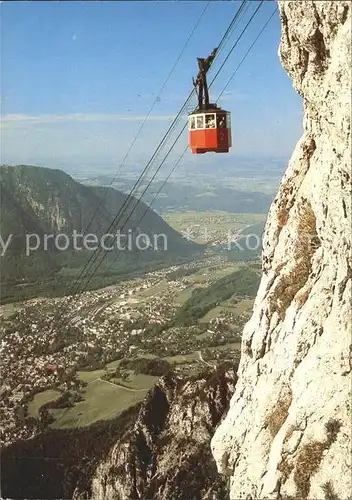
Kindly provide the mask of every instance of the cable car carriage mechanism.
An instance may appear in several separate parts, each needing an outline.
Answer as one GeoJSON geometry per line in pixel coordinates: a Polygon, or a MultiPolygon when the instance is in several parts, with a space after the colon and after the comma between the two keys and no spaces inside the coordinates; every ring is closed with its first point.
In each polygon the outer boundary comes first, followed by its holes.
{"type": "Polygon", "coordinates": [[[210,67],[218,49],[214,49],[212,53],[206,59],[198,58],[199,73],[196,80],[193,79],[193,83],[196,88],[198,87],[198,106],[195,111],[188,115],[189,143],[190,148],[193,154],[202,154],[207,152],[228,153],[229,149],[232,145],[230,112],[223,110],[215,104],[209,103],[209,94],[206,77],[206,74],[210,67]]]}

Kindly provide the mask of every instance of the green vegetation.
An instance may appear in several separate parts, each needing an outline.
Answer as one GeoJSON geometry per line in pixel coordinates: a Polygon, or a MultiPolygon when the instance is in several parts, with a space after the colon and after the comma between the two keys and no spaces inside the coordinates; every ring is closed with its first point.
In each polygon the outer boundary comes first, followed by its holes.
{"type": "Polygon", "coordinates": [[[175,303],[179,305],[182,304],[183,304],[190,298],[192,294],[192,290],[190,289],[186,289],[178,294],[175,299],[175,303]]]}
{"type": "Polygon", "coordinates": [[[128,408],[144,398],[149,389],[153,387],[161,375],[170,373],[171,367],[166,359],[140,358],[124,359],[109,363],[104,369],[89,371],[81,371],[77,373],[80,380],[86,384],[83,392],[67,391],[63,393],[53,390],[44,391],[35,395],[28,407],[28,413],[30,417],[38,418],[42,414],[49,412],[48,422],[51,428],[65,428],[87,426],[99,420],[106,420],[115,418],[128,408]]]}
{"type": "MultiPolygon", "coordinates": [[[[51,268],[51,264],[46,268],[42,261],[34,265],[30,257],[26,263],[31,272],[28,275],[28,281],[4,281],[1,291],[1,304],[17,302],[36,297],[56,297],[65,296],[82,269],[92,254],[82,252],[79,261],[77,258],[70,261],[70,257],[66,255],[71,267],[76,263],[76,267],[51,268]],[[47,269],[48,274],[44,274],[47,269]]],[[[99,289],[115,284],[119,281],[131,280],[150,272],[167,268],[173,265],[189,262],[190,256],[157,256],[153,259],[143,261],[137,256],[130,255],[127,259],[120,257],[115,262],[116,254],[112,256],[107,256],[96,274],[89,283],[88,291],[99,289]]],[[[13,269],[12,262],[17,269],[18,262],[2,259],[0,270],[2,274],[6,266],[8,270],[13,269]]],[[[195,261],[200,255],[194,255],[195,261]]],[[[25,272],[27,267],[20,267],[25,272]]]]}
{"type": "Polygon", "coordinates": [[[227,249],[227,257],[230,262],[247,261],[257,261],[261,259],[262,243],[262,237],[264,229],[264,222],[259,222],[243,229],[239,238],[235,243],[231,243],[231,247],[227,249]]]}
{"type": "Polygon", "coordinates": [[[101,369],[95,370],[83,371],[79,371],[77,372],[79,379],[88,384],[101,377],[105,374],[106,371],[102,368],[101,369]]]}
{"type": "Polygon", "coordinates": [[[39,417],[39,411],[42,406],[49,402],[57,400],[60,395],[60,392],[55,390],[48,390],[42,392],[35,395],[33,399],[28,406],[28,412],[29,416],[35,418],[39,417]]]}
{"type": "Polygon", "coordinates": [[[178,270],[170,272],[166,276],[167,281],[173,281],[179,279],[179,278],[189,276],[193,274],[198,272],[199,269],[196,267],[192,267],[194,268],[179,268],[178,270]]]}
{"type": "MultiPolygon", "coordinates": [[[[28,406],[28,416],[33,419],[41,418],[47,427],[54,429],[63,429],[89,426],[97,421],[113,419],[117,417],[123,412],[143,399],[147,393],[157,382],[160,376],[169,375],[178,367],[182,373],[195,376],[202,372],[206,373],[210,368],[200,360],[199,352],[194,352],[187,354],[158,358],[152,355],[132,358],[127,358],[109,363],[104,369],[76,372],[79,378],[86,386],[78,393],[74,391],[68,391],[61,393],[55,390],[49,390],[36,394],[28,406]]],[[[241,344],[230,344],[223,346],[219,346],[214,352],[230,349],[239,349],[241,344]]],[[[204,353],[205,358],[214,356],[206,349],[204,353]]],[[[221,355],[217,359],[224,359],[221,355]]]]}
{"type": "Polygon", "coordinates": [[[198,288],[193,291],[192,295],[176,313],[174,320],[174,324],[178,326],[184,325],[185,326],[194,324],[207,313],[223,301],[228,299],[234,295],[241,297],[246,296],[253,297],[259,285],[259,273],[248,267],[244,267],[218,280],[207,288],[198,288]]]}
{"type": "Polygon", "coordinates": [[[108,380],[120,386],[137,391],[144,391],[151,388],[156,384],[160,377],[159,376],[155,376],[137,373],[131,371],[125,370],[119,373],[104,375],[103,379],[108,380]]]}
{"type": "Polygon", "coordinates": [[[170,364],[165,360],[161,359],[139,358],[131,360],[126,359],[122,360],[119,366],[119,370],[125,369],[128,370],[132,370],[136,373],[141,373],[147,375],[160,376],[169,374],[171,370],[170,364]]]}
{"type": "Polygon", "coordinates": [[[100,420],[105,420],[114,419],[127,409],[143,399],[148,390],[136,392],[122,388],[103,380],[98,379],[89,383],[83,394],[84,400],[76,404],[72,407],[60,409],[49,410],[55,420],[51,428],[65,428],[87,426],[100,420]]]}
{"type": "Polygon", "coordinates": [[[261,248],[254,250],[243,248],[245,249],[241,250],[235,248],[233,249],[228,251],[227,253],[227,257],[230,263],[231,262],[242,262],[257,261],[260,256],[261,250],[261,248]]]}

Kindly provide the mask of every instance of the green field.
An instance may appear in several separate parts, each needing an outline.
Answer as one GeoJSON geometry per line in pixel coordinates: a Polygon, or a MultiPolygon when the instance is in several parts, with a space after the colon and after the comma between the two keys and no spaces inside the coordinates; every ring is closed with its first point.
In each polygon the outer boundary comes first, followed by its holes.
{"type": "Polygon", "coordinates": [[[213,281],[229,274],[239,268],[240,263],[227,263],[224,265],[219,266],[215,266],[214,265],[215,269],[209,269],[209,267],[202,267],[195,273],[187,277],[187,279],[190,283],[190,287],[176,294],[174,301],[176,305],[182,305],[190,298],[195,287],[199,287],[207,283],[210,279],[213,281]]]}
{"type": "MultiPolygon", "coordinates": [[[[77,403],[72,407],[48,410],[55,420],[49,427],[56,429],[88,426],[99,420],[108,420],[117,417],[125,410],[144,399],[147,393],[157,382],[159,377],[139,373],[135,374],[128,369],[129,375],[128,379],[113,378],[109,381],[101,379],[103,375],[116,369],[122,360],[118,360],[108,364],[106,369],[87,372],[78,372],[78,377],[88,383],[83,393],[84,400],[77,403]]],[[[48,390],[36,395],[28,408],[30,417],[39,417],[39,408],[46,403],[54,401],[60,396],[60,391],[48,390]]],[[[182,365],[192,365],[196,371],[203,368],[205,363],[200,360],[198,351],[183,355],[177,355],[163,358],[173,366],[182,365]]],[[[240,349],[240,343],[217,346],[214,350],[240,349]]],[[[148,358],[154,358],[154,355],[146,356],[148,358]]]]}
{"type": "Polygon", "coordinates": [[[217,346],[215,350],[220,351],[231,349],[238,350],[240,351],[241,349],[241,344],[240,342],[237,342],[233,343],[229,343],[222,346],[217,346]]]}
{"type": "Polygon", "coordinates": [[[141,291],[133,297],[140,299],[152,297],[153,295],[162,293],[163,292],[167,291],[167,290],[169,286],[168,282],[165,280],[161,280],[158,284],[151,286],[151,287],[141,291]]]}
{"type": "Polygon", "coordinates": [[[30,416],[35,418],[39,416],[39,411],[40,407],[49,402],[55,401],[59,397],[61,393],[59,391],[53,390],[47,390],[40,393],[36,394],[31,402],[29,403],[28,408],[28,412],[30,416]]]}
{"type": "Polygon", "coordinates": [[[180,292],[175,298],[175,304],[177,305],[181,305],[183,304],[191,297],[192,293],[192,289],[190,288],[191,289],[186,289],[180,292]]]}
{"type": "Polygon", "coordinates": [[[99,380],[95,380],[88,385],[84,394],[84,401],[77,403],[74,407],[54,410],[49,410],[56,420],[51,427],[56,428],[66,428],[83,426],[87,426],[99,420],[106,420],[114,418],[121,414],[126,409],[143,399],[148,390],[136,392],[118,387],[112,384],[99,380]]]}
{"type": "MultiPolygon", "coordinates": [[[[102,369],[93,371],[81,371],[77,372],[79,378],[88,384],[83,393],[84,401],[78,402],[72,407],[60,409],[49,409],[56,421],[50,426],[53,428],[67,428],[90,425],[98,420],[112,419],[121,414],[121,412],[134,405],[145,397],[149,389],[153,387],[159,378],[157,377],[141,374],[137,374],[131,373],[128,380],[114,379],[109,382],[101,379],[107,371],[112,372],[117,368],[121,361],[121,359],[107,364],[106,369],[102,369]],[[117,386],[120,384],[125,387],[117,386]]],[[[29,415],[33,417],[39,417],[39,408],[46,403],[54,401],[60,396],[61,392],[53,390],[48,390],[37,394],[29,404],[28,409],[29,415]]]]}
{"type": "Polygon", "coordinates": [[[218,316],[225,310],[227,310],[232,313],[237,315],[246,313],[249,314],[252,310],[254,299],[241,299],[238,303],[234,304],[234,299],[232,296],[231,298],[223,302],[219,305],[209,311],[200,321],[202,323],[208,323],[212,319],[218,316]]]}
{"type": "Polygon", "coordinates": [[[111,362],[106,365],[106,369],[102,369],[91,371],[78,371],[77,373],[79,378],[83,381],[89,384],[90,383],[96,379],[97,379],[101,377],[105,374],[107,370],[112,371],[116,369],[119,364],[121,360],[117,360],[112,362],[111,362]]]}
{"type": "MultiPolygon", "coordinates": [[[[214,281],[206,287],[196,287],[189,299],[182,304],[176,311],[174,319],[174,324],[178,326],[187,326],[194,325],[196,321],[203,322],[217,316],[230,299],[232,303],[239,302],[245,298],[250,298],[254,296],[259,285],[260,275],[260,271],[250,266],[237,265],[232,273],[228,273],[214,281]]],[[[247,309],[248,303],[243,304],[243,312],[247,309]]]]}
{"type": "Polygon", "coordinates": [[[192,353],[181,355],[177,355],[164,358],[171,364],[174,365],[176,364],[191,363],[196,361],[198,357],[197,353],[193,352],[192,353]]]}
{"type": "Polygon", "coordinates": [[[114,378],[110,381],[117,384],[117,385],[121,384],[121,385],[136,391],[142,391],[146,389],[148,390],[154,386],[158,382],[159,377],[155,376],[147,375],[140,373],[136,374],[130,371],[129,377],[126,381],[120,378],[114,378]]]}

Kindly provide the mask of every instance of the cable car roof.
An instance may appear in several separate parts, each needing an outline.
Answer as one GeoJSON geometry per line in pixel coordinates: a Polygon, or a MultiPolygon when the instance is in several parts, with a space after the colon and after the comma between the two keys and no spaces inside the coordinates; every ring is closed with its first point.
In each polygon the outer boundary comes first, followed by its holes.
{"type": "Polygon", "coordinates": [[[205,107],[204,106],[200,107],[197,107],[193,112],[189,113],[189,116],[197,114],[208,113],[229,113],[229,112],[221,108],[215,104],[211,104],[210,102],[209,106],[205,107]]]}

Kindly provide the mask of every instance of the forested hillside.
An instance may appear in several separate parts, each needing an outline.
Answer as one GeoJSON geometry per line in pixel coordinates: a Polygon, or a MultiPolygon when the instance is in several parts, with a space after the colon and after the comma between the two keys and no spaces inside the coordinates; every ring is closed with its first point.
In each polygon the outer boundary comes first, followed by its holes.
{"type": "MultiPolygon", "coordinates": [[[[104,234],[110,233],[115,235],[119,230],[126,238],[120,240],[124,249],[118,251],[115,244],[114,249],[109,252],[97,275],[101,281],[92,280],[92,286],[104,286],[113,275],[118,275],[150,269],[177,260],[188,259],[204,250],[201,246],[187,241],[144,203],[132,198],[127,202],[127,195],[111,188],[106,195],[106,188],[84,186],[62,171],[32,166],[21,165],[14,167],[2,166],[0,170],[1,204],[0,231],[2,242],[1,274],[2,290],[2,300],[12,297],[19,297],[34,293],[55,293],[60,289],[64,293],[72,279],[92,255],[92,251],[84,248],[80,242],[81,250],[75,250],[73,243],[73,232],[84,235],[91,234],[99,241],[104,234]],[[141,233],[150,239],[150,247],[144,251],[136,244],[136,239],[141,233]],[[67,235],[70,244],[66,250],[61,249],[65,244],[65,238],[61,237],[56,243],[54,238],[60,234],[67,235]],[[55,287],[47,285],[55,277],[55,287]],[[52,235],[45,242],[45,236],[52,235]],[[111,225],[119,211],[115,223],[111,225]],[[153,244],[157,237],[157,245],[153,244]],[[131,239],[127,241],[127,234],[131,239]]],[[[113,242],[109,239],[108,246],[113,242]]]]}

